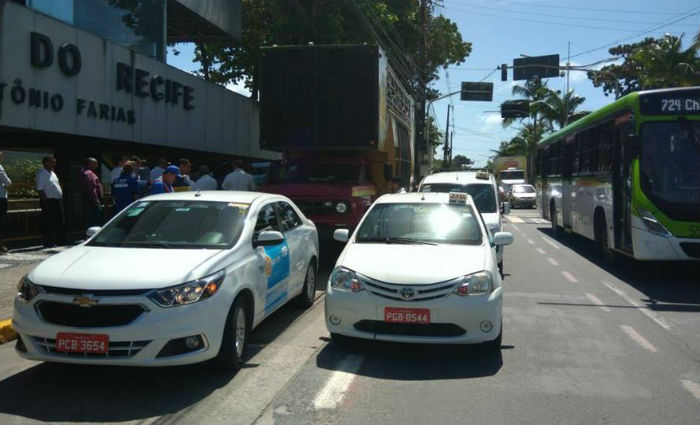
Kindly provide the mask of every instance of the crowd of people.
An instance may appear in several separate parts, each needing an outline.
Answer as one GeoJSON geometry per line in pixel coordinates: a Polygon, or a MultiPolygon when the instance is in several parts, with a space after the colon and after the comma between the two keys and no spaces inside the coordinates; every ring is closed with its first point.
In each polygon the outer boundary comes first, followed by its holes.
{"type": "MultiPolygon", "coordinates": [[[[233,161],[233,171],[226,175],[220,183],[214,177],[207,165],[200,165],[196,173],[192,174],[192,162],[184,157],[175,163],[170,163],[164,158],[158,158],[153,168],[146,167],[144,161],[137,157],[123,156],[112,169],[109,175],[101,181],[97,173],[99,163],[96,158],[86,158],[78,176],[78,188],[85,218],[85,228],[102,225],[104,218],[105,194],[103,182],[110,186],[114,214],[118,213],[134,201],[146,195],[184,191],[227,190],[252,191],[256,189],[253,176],[246,171],[243,163],[237,159],[233,161]]],[[[52,155],[42,159],[42,166],[35,179],[41,211],[40,225],[44,247],[48,248],[65,243],[65,226],[63,202],[63,188],[55,171],[56,160],[52,155]]],[[[0,254],[9,251],[3,240],[7,237],[8,189],[13,183],[2,165],[3,155],[0,151],[0,254]]]]}

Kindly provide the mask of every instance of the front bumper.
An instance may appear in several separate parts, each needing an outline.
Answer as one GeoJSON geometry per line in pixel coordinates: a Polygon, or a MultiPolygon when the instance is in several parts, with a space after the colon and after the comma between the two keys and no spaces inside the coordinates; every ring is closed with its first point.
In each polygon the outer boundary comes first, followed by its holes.
{"type": "Polygon", "coordinates": [[[40,317],[35,307],[39,301],[50,301],[71,303],[74,296],[51,294],[41,294],[27,304],[15,299],[14,305],[13,326],[21,338],[26,351],[16,350],[21,357],[32,360],[68,363],[130,366],[168,366],[198,363],[208,360],[216,356],[220,347],[225,322],[230,305],[223,293],[219,293],[209,299],[189,305],[167,308],[159,307],[144,296],[119,296],[101,297],[100,304],[139,304],[144,307],[144,312],[130,323],[120,326],[90,327],[74,327],[49,323],[40,317]],[[106,334],[109,338],[109,353],[103,354],[62,353],[51,349],[58,332],[89,334],[106,334]],[[202,337],[203,346],[187,353],[158,357],[164,346],[171,340],[198,335],[202,337]]]}
{"type": "Polygon", "coordinates": [[[528,207],[532,207],[536,205],[536,198],[512,198],[511,201],[512,206],[517,207],[521,207],[525,206],[528,207]]]}
{"type": "MultiPolygon", "coordinates": [[[[451,294],[435,300],[409,302],[395,301],[382,298],[364,291],[357,293],[335,291],[329,286],[325,299],[325,318],[327,329],[332,333],[358,338],[409,343],[466,344],[480,343],[495,340],[501,331],[502,315],[502,286],[487,295],[462,297],[455,294],[451,294]],[[465,332],[461,335],[437,336],[397,334],[393,333],[369,332],[358,328],[367,329],[363,325],[369,321],[383,328],[385,307],[421,308],[430,310],[430,324],[437,324],[441,328],[458,326],[465,332]],[[490,331],[482,331],[481,324],[486,321],[491,322],[490,331]],[[339,317],[341,322],[334,325],[330,320],[331,314],[339,317]]],[[[427,325],[412,325],[414,328],[427,325]]],[[[436,334],[442,331],[438,328],[436,334]]],[[[417,333],[424,333],[420,329],[417,333]]]]}
{"type": "Polygon", "coordinates": [[[700,258],[697,256],[700,243],[700,239],[694,238],[682,238],[674,236],[663,236],[649,232],[645,225],[637,216],[632,217],[632,234],[634,258],[638,260],[686,261],[696,261],[700,258]]]}

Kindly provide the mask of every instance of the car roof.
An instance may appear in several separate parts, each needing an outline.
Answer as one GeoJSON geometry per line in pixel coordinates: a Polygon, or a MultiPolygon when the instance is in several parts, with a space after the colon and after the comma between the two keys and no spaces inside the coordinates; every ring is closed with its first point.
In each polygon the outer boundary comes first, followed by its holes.
{"type": "Polygon", "coordinates": [[[459,184],[482,183],[489,183],[493,184],[495,180],[492,174],[488,174],[489,178],[488,180],[476,178],[478,171],[459,171],[457,172],[439,172],[425,177],[421,184],[432,183],[448,183],[459,184]]]}
{"type": "MultiPolygon", "coordinates": [[[[428,203],[442,203],[446,204],[449,203],[449,193],[445,192],[411,192],[409,193],[385,194],[375,201],[376,204],[395,203],[419,203],[423,202],[428,203]]],[[[467,194],[467,204],[474,206],[471,195],[467,194]]]]}
{"type": "Polygon", "coordinates": [[[266,198],[285,198],[280,195],[259,192],[241,191],[181,191],[183,192],[164,193],[149,196],[139,199],[149,201],[176,200],[218,201],[223,202],[232,202],[250,204],[259,199],[263,200],[266,198]]]}

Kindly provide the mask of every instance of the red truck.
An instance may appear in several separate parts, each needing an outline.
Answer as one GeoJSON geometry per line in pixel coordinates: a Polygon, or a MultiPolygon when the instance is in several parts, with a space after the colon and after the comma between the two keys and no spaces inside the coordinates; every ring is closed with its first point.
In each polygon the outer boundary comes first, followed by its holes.
{"type": "Polygon", "coordinates": [[[388,192],[390,177],[400,177],[404,186],[408,187],[413,170],[414,105],[412,99],[401,85],[380,50],[373,46],[308,46],[265,47],[261,61],[260,120],[260,142],[263,149],[283,152],[283,169],[278,180],[261,187],[261,191],[283,194],[293,200],[316,225],[322,238],[328,238],[336,228],[354,229],[368,207],[377,196],[388,192]]]}

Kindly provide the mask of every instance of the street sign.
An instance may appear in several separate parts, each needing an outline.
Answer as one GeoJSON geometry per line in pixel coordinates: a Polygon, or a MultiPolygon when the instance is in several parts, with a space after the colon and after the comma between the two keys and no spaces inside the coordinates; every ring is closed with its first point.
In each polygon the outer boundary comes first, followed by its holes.
{"type": "Polygon", "coordinates": [[[493,82],[461,82],[461,94],[460,99],[463,101],[492,101],[493,93],[493,82]]]}
{"type": "Polygon", "coordinates": [[[535,78],[540,78],[559,77],[559,54],[554,55],[540,56],[534,57],[518,58],[513,60],[513,80],[527,80],[535,78]]]}
{"type": "Polygon", "coordinates": [[[501,104],[501,118],[523,118],[529,116],[530,112],[530,105],[528,100],[514,100],[510,101],[506,101],[501,104]]]}

